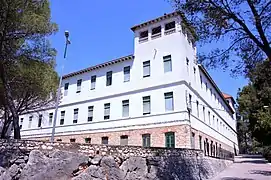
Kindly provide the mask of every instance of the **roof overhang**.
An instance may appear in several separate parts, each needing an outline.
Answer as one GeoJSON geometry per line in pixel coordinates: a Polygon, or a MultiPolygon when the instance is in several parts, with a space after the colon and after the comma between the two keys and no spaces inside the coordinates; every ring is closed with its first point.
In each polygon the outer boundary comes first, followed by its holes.
{"type": "Polygon", "coordinates": [[[125,61],[134,59],[134,56],[133,55],[129,55],[127,56],[126,56],[110,61],[100,64],[93,66],[90,67],[79,71],[75,72],[65,75],[64,75],[62,79],[66,79],[70,77],[85,73],[90,71],[95,70],[111,65],[125,61]]]}
{"type": "Polygon", "coordinates": [[[182,22],[190,32],[194,39],[196,40],[198,39],[195,32],[194,28],[192,28],[192,27],[188,22],[188,21],[183,12],[179,11],[177,11],[167,14],[164,15],[152,20],[136,25],[131,28],[132,31],[135,31],[139,29],[143,28],[147,26],[158,22],[164,20],[174,17],[179,16],[182,18],[182,22]]]}
{"type": "Polygon", "coordinates": [[[224,102],[233,114],[234,114],[234,110],[232,108],[226,100],[224,96],[223,95],[223,94],[218,87],[211,77],[207,71],[204,67],[204,66],[200,64],[198,65],[200,70],[202,71],[211,83],[215,88],[218,93],[224,102]]]}

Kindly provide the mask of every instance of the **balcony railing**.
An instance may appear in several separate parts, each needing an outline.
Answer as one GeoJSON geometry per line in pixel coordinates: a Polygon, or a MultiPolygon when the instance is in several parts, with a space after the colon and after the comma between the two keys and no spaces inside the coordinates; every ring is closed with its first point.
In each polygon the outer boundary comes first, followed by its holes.
{"type": "Polygon", "coordinates": [[[164,32],[165,35],[168,35],[176,32],[176,28],[172,28],[174,29],[169,29],[164,32]]]}

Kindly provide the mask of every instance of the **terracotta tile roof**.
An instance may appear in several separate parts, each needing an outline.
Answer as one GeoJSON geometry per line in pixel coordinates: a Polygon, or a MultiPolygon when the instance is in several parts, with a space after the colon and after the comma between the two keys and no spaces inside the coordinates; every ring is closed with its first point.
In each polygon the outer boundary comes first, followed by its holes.
{"type": "Polygon", "coordinates": [[[128,60],[130,60],[134,58],[134,56],[133,55],[130,55],[116,59],[100,64],[93,66],[90,67],[76,72],[70,73],[66,75],[64,75],[62,79],[66,79],[70,77],[85,73],[86,72],[87,72],[101,68],[114,64],[128,60]]]}
{"type": "Polygon", "coordinates": [[[235,105],[236,103],[234,99],[231,95],[224,93],[223,94],[224,98],[227,99],[231,99],[232,100],[235,105]]]}
{"type": "Polygon", "coordinates": [[[222,93],[225,99],[233,98],[233,97],[225,93],[222,93]]]}

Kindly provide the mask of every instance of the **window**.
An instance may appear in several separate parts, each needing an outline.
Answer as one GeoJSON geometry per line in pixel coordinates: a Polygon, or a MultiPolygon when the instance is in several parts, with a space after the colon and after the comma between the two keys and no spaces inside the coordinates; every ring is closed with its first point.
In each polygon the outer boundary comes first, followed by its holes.
{"type": "Polygon", "coordinates": [[[65,83],[64,88],[64,96],[67,96],[68,95],[68,91],[69,83],[65,83]]]}
{"type": "Polygon", "coordinates": [[[196,68],[194,66],[193,71],[194,69],[194,82],[196,82],[196,68]]]}
{"type": "Polygon", "coordinates": [[[202,136],[199,136],[199,147],[201,151],[202,149],[202,136]]]}
{"type": "Polygon", "coordinates": [[[149,77],[150,75],[150,61],[147,61],[143,62],[143,77],[149,77]]]}
{"type": "Polygon", "coordinates": [[[195,149],[195,133],[192,132],[191,135],[191,148],[194,149],[195,149]]]}
{"type": "Polygon", "coordinates": [[[70,143],[75,143],[76,141],[76,139],[72,138],[70,139],[70,143]]]}
{"type": "Polygon", "coordinates": [[[88,122],[92,121],[93,120],[93,116],[94,106],[89,106],[88,109],[88,122]]]}
{"type": "Polygon", "coordinates": [[[85,143],[89,143],[90,145],[91,141],[91,138],[85,138],[85,143]]]}
{"type": "Polygon", "coordinates": [[[146,115],[151,113],[151,106],[150,102],[151,104],[150,100],[150,96],[147,96],[143,97],[143,115],[146,115]]]}
{"type": "Polygon", "coordinates": [[[31,116],[30,115],[29,120],[28,128],[31,128],[33,116],[31,116]]]}
{"type": "Polygon", "coordinates": [[[169,72],[173,71],[172,70],[172,66],[171,55],[167,55],[169,56],[165,56],[163,57],[164,67],[164,73],[169,72]]]}
{"type": "Polygon", "coordinates": [[[219,130],[219,120],[217,118],[217,130],[219,130]]]}
{"type": "Polygon", "coordinates": [[[186,60],[187,70],[188,76],[189,74],[189,60],[186,56],[186,60]]]}
{"type": "Polygon", "coordinates": [[[41,113],[39,116],[38,123],[38,127],[41,127],[42,122],[42,118],[43,116],[41,113]]]}
{"type": "Polygon", "coordinates": [[[53,125],[52,124],[53,118],[53,113],[49,113],[49,126],[53,125]]]}
{"type": "Polygon", "coordinates": [[[152,38],[156,37],[160,37],[161,35],[161,26],[159,26],[152,29],[152,38]]]}
{"type": "Polygon", "coordinates": [[[215,116],[213,114],[213,127],[215,127],[215,116]]]}
{"type": "Polygon", "coordinates": [[[74,115],[73,120],[73,124],[76,124],[78,121],[78,113],[79,109],[77,108],[75,109],[74,110],[74,115]]]}
{"type": "Polygon", "coordinates": [[[108,143],[108,137],[103,137],[101,138],[102,142],[103,145],[107,145],[108,143]]]}
{"type": "Polygon", "coordinates": [[[208,86],[206,81],[205,85],[206,89],[206,93],[208,90],[208,86]]]}
{"type": "Polygon", "coordinates": [[[168,111],[173,111],[174,109],[173,94],[173,92],[167,92],[169,93],[164,93],[165,103],[165,110],[168,111]]]}
{"type": "Polygon", "coordinates": [[[192,95],[190,93],[189,95],[188,108],[188,110],[192,112],[192,95]]]}
{"type": "Polygon", "coordinates": [[[142,146],[145,147],[150,147],[150,134],[143,134],[142,137],[142,146]]]}
{"type": "Polygon", "coordinates": [[[203,105],[203,115],[204,123],[206,121],[205,116],[205,107],[203,105]]]}
{"type": "Polygon", "coordinates": [[[96,75],[92,75],[94,76],[91,76],[91,90],[94,90],[96,86],[96,75]]]}
{"type": "Polygon", "coordinates": [[[105,105],[104,103],[104,118],[105,120],[110,119],[110,103],[106,103],[105,105]]]}
{"type": "Polygon", "coordinates": [[[106,73],[106,86],[111,86],[112,84],[112,71],[110,71],[106,73]]]}
{"type": "Polygon", "coordinates": [[[174,30],[175,30],[175,25],[176,27],[175,21],[165,24],[165,31],[174,30]]]}
{"type": "Polygon", "coordinates": [[[60,125],[63,125],[64,124],[65,112],[66,111],[61,111],[61,114],[60,125]]]}
{"type": "Polygon", "coordinates": [[[211,122],[210,111],[208,111],[208,115],[209,125],[211,125],[211,122]]]}
{"type": "Polygon", "coordinates": [[[173,132],[168,132],[166,133],[165,134],[165,146],[168,148],[175,148],[175,133],[173,132]]]}
{"type": "Polygon", "coordinates": [[[123,146],[124,146],[128,145],[128,136],[126,135],[122,135],[120,138],[120,145],[123,146]]]}
{"type": "Polygon", "coordinates": [[[77,89],[76,93],[80,93],[81,91],[81,89],[82,79],[78,79],[80,80],[77,80],[77,89]]]}
{"type": "Polygon", "coordinates": [[[140,32],[139,41],[140,42],[147,41],[148,39],[148,30],[140,32]]]}
{"type": "Polygon", "coordinates": [[[62,142],[62,139],[58,139],[55,141],[59,142],[62,142]]]}
{"type": "Polygon", "coordinates": [[[124,71],[123,69],[124,75],[124,82],[129,82],[130,80],[130,66],[124,67],[124,71]]]}
{"type": "Polygon", "coordinates": [[[122,103],[122,116],[125,117],[129,117],[129,100],[123,100],[122,103]]]}
{"type": "Polygon", "coordinates": [[[199,117],[199,103],[200,102],[196,101],[197,111],[197,117],[199,117]]]}
{"type": "Polygon", "coordinates": [[[21,118],[20,121],[20,129],[22,129],[23,119],[25,118],[21,118]]]}

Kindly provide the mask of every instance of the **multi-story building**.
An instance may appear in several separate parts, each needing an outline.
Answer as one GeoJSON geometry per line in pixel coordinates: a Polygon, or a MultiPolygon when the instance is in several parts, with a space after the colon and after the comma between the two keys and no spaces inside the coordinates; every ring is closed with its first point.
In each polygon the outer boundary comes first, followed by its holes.
{"type": "MultiPolygon", "coordinates": [[[[196,52],[193,33],[180,12],[175,12],[132,27],[134,34],[134,54],[91,67],[63,76],[62,97],[57,117],[55,137],[57,141],[99,144],[126,145],[161,147],[191,148],[202,149],[211,155],[215,155],[222,149],[232,152],[237,148],[237,141],[235,111],[233,98],[228,95],[223,95],[204,67],[197,63],[196,52]]],[[[52,130],[54,108],[49,108],[37,113],[28,113],[20,117],[22,138],[32,139],[49,140],[52,130]]]]}

